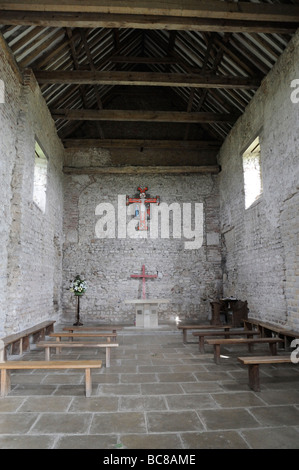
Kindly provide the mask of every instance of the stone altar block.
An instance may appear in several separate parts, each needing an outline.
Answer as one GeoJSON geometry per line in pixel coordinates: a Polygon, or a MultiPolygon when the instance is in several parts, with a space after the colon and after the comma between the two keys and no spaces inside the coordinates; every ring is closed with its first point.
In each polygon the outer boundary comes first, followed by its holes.
{"type": "Polygon", "coordinates": [[[133,300],[128,300],[124,302],[127,304],[135,304],[135,323],[136,327],[151,328],[158,326],[158,310],[159,304],[165,303],[169,303],[169,299],[137,299],[133,300]]]}

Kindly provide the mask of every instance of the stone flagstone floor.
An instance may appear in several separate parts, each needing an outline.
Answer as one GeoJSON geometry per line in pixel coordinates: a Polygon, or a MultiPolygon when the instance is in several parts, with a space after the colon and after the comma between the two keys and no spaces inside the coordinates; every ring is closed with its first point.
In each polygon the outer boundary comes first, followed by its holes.
{"type": "MultiPolygon", "coordinates": [[[[254,392],[248,389],[248,369],[238,363],[237,356],[249,354],[245,345],[224,349],[220,366],[214,363],[211,347],[207,346],[205,354],[200,354],[195,338],[189,333],[187,344],[183,344],[182,333],[173,326],[163,325],[156,330],[143,330],[132,327],[124,328],[118,335],[119,347],[111,350],[111,368],[105,368],[105,350],[85,349],[64,350],[58,359],[100,358],[104,361],[102,369],[92,372],[93,390],[91,399],[84,396],[84,371],[18,371],[12,374],[12,390],[8,396],[0,399],[0,449],[6,449],[223,449],[299,449],[299,364],[288,364],[261,367],[261,392],[254,392]]],[[[21,359],[44,359],[44,350],[33,349],[21,359]]],[[[268,354],[267,344],[255,348],[255,353],[268,354]]],[[[53,351],[51,358],[57,358],[53,351]]]]}

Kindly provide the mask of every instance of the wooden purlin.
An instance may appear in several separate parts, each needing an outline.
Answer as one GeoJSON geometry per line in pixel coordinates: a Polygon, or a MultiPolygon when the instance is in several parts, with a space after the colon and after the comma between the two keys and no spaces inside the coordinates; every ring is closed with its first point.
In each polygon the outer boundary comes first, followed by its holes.
{"type": "Polygon", "coordinates": [[[125,15],[106,13],[99,15],[96,13],[68,12],[64,12],[8,11],[0,10],[0,23],[7,25],[20,25],[52,27],[95,28],[127,28],[153,30],[162,29],[180,31],[220,32],[243,33],[266,33],[287,34],[294,33],[298,27],[298,21],[293,19],[288,22],[261,21],[220,19],[216,19],[192,17],[183,17],[143,15],[125,15]]]}
{"type": "Polygon", "coordinates": [[[180,87],[211,88],[224,88],[257,89],[260,85],[260,78],[249,77],[202,74],[180,73],[139,72],[133,71],[99,71],[95,70],[91,71],[65,70],[34,70],[37,81],[41,84],[45,83],[54,84],[97,84],[108,85],[153,86],[180,87]]]}
{"type": "Polygon", "coordinates": [[[263,21],[286,22],[299,21],[299,5],[270,4],[262,4],[240,1],[236,3],[232,2],[224,2],[217,0],[174,0],[166,2],[159,0],[128,0],[125,2],[118,0],[85,0],[84,3],[80,0],[70,0],[62,2],[58,0],[2,0],[0,3],[0,10],[25,11],[52,12],[82,12],[108,14],[115,14],[126,15],[131,14],[160,16],[191,17],[217,19],[263,21]]]}

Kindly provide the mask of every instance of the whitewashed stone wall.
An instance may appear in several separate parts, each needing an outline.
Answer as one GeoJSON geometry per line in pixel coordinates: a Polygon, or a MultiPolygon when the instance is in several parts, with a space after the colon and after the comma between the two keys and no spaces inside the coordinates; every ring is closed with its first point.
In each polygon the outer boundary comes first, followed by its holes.
{"type": "MultiPolygon", "coordinates": [[[[174,321],[177,315],[181,318],[196,318],[202,321],[210,316],[210,301],[221,294],[221,264],[219,230],[218,222],[219,218],[218,206],[219,202],[217,176],[207,175],[183,175],[179,176],[165,175],[134,176],[130,175],[110,175],[94,176],[84,175],[65,175],[64,247],[63,278],[63,289],[64,319],[68,321],[75,319],[76,313],[76,302],[74,296],[69,290],[69,283],[78,273],[87,280],[89,288],[80,302],[82,321],[115,322],[134,324],[134,307],[124,304],[124,300],[142,298],[142,281],[129,278],[131,274],[140,274],[144,263],[147,274],[157,274],[159,278],[146,281],[146,294],[148,298],[157,298],[170,299],[170,304],[161,306],[160,322],[174,321]],[[117,238],[101,239],[96,237],[95,226],[99,217],[94,214],[97,205],[104,202],[111,203],[115,208],[117,217],[118,195],[134,196],[138,186],[147,186],[152,198],[159,194],[161,201],[169,205],[174,202],[181,204],[191,202],[193,209],[195,203],[203,203],[204,211],[203,246],[199,249],[185,249],[185,238],[180,239],[168,238],[147,239],[117,238]]],[[[100,158],[102,150],[96,149],[100,158]]],[[[92,150],[93,159],[96,150],[92,150]]],[[[86,161],[90,160],[87,153],[86,161]]]]}
{"type": "Polygon", "coordinates": [[[0,178],[1,182],[0,201],[0,286],[1,298],[0,321],[0,336],[4,333],[5,329],[6,314],[8,303],[8,288],[9,280],[7,276],[8,262],[8,253],[12,219],[11,203],[13,196],[13,190],[11,184],[16,158],[16,150],[18,111],[20,104],[20,96],[21,90],[20,81],[21,77],[17,75],[7,59],[5,49],[0,46],[0,77],[4,90],[4,102],[0,102],[0,178]]]}
{"type": "Polygon", "coordinates": [[[235,296],[249,303],[250,315],[299,330],[299,273],[298,269],[299,219],[298,191],[299,187],[299,148],[298,144],[299,128],[299,103],[291,102],[291,81],[299,78],[299,34],[297,34],[266,79],[247,108],[245,114],[240,118],[223,145],[219,157],[219,163],[223,169],[219,176],[220,184],[220,211],[224,264],[224,295],[235,296]],[[251,207],[245,210],[244,201],[244,188],[242,164],[242,153],[258,134],[260,138],[263,187],[263,193],[260,199],[251,207]]]}
{"type": "Polygon", "coordinates": [[[1,182],[0,203],[1,219],[0,242],[1,246],[0,263],[0,286],[1,292],[0,335],[8,334],[18,331],[47,319],[57,319],[61,310],[62,210],[63,203],[62,180],[62,167],[64,150],[57,136],[53,121],[41,95],[39,88],[33,76],[25,74],[24,85],[7,50],[0,48],[0,79],[5,83],[5,103],[0,104],[0,176],[1,182]],[[48,168],[46,209],[44,214],[33,202],[33,189],[35,137],[39,140],[49,157],[48,168]]]}
{"type": "MultiPolygon", "coordinates": [[[[65,152],[57,136],[52,119],[33,77],[26,76],[24,85],[5,47],[0,46],[0,78],[5,86],[5,102],[0,104],[0,287],[1,293],[0,336],[23,329],[48,318],[58,319],[63,309],[63,320],[72,321],[76,312],[75,300],[69,289],[69,282],[77,273],[86,277],[89,287],[81,303],[81,311],[84,321],[133,322],[133,310],[123,302],[141,295],[141,281],[130,279],[130,274],[139,274],[144,263],[147,273],[158,273],[158,278],[146,282],[148,297],[170,298],[170,304],[161,308],[161,320],[172,321],[178,315],[183,318],[209,319],[211,300],[222,295],[233,295],[248,301],[251,315],[299,330],[299,252],[298,246],[299,224],[299,161],[298,148],[299,104],[291,101],[291,81],[299,78],[299,34],[297,34],[225,141],[219,156],[222,171],[219,176],[205,175],[172,175],[125,176],[65,175],[63,182],[62,165],[65,152]],[[202,248],[195,250],[185,250],[184,239],[133,240],[129,239],[98,239],[95,235],[95,206],[102,202],[116,203],[118,194],[133,195],[139,185],[148,185],[151,196],[159,195],[165,203],[204,203],[204,236],[202,248]],[[263,195],[254,206],[245,211],[241,154],[256,136],[260,135],[263,184],[263,195]],[[34,144],[36,136],[49,156],[46,212],[42,213],[33,202],[34,144]],[[64,243],[62,252],[62,225],[64,213],[64,243]],[[219,239],[221,230],[222,260],[219,239]]],[[[86,167],[111,165],[110,152],[94,149],[90,152],[81,151],[79,157],[68,150],[65,161],[67,165],[86,167]]]]}

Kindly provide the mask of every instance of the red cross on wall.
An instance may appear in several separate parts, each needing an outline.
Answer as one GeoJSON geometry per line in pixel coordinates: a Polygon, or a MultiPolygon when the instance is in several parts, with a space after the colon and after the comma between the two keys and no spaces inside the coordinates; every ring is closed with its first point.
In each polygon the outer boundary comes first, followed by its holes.
{"type": "Polygon", "coordinates": [[[130,198],[126,195],[126,205],[133,203],[138,204],[138,208],[135,215],[139,215],[139,219],[138,230],[142,231],[146,231],[148,229],[147,224],[147,215],[150,215],[150,203],[157,203],[158,206],[160,202],[159,196],[156,196],[156,198],[151,198],[146,195],[147,187],[144,188],[138,187],[139,197],[130,198]]]}
{"type": "Polygon", "coordinates": [[[157,278],[157,274],[153,275],[146,275],[145,272],[145,265],[142,265],[142,274],[134,274],[130,276],[133,278],[142,278],[142,287],[143,299],[145,299],[146,298],[145,293],[145,280],[148,278],[157,278]]]}

